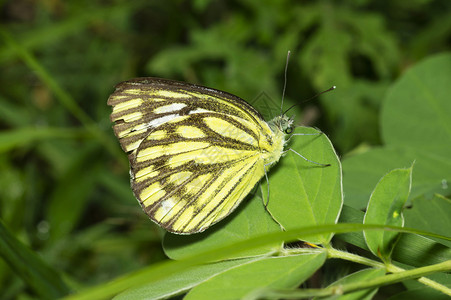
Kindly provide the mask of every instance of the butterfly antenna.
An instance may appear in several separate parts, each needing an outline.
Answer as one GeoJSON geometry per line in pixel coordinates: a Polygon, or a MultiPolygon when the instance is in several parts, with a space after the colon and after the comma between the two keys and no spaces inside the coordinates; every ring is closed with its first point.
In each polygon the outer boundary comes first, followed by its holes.
{"type": "Polygon", "coordinates": [[[292,51],[288,51],[286,60],[286,64],[284,74],[284,83],[282,95],[281,107],[280,111],[282,112],[283,108],[283,104],[286,90],[287,80],[287,70],[290,56],[291,52],[292,51]]]}
{"type": "MultiPolygon", "coordinates": [[[[321,92],[309,98],[308,99],[301,102],[302,103],[309,101],[321,95],[322,94],[326,93],[335,89],[336,89],[336,86],[333,86],[328,89],[321,92]]],[[[297,105],[301,104],[300,103],[296,103],[286,110],[283,114],[285,114],[290,110],[297,105]]]]}

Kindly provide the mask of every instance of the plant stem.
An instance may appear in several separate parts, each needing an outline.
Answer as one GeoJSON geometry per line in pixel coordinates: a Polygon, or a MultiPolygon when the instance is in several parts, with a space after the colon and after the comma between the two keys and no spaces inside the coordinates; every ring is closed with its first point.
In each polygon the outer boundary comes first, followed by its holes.
{"type": "MultiPolygon", "coordinates": [[[[420,277],[433,273],[439,272],[450,271],[451,269],[451,260],[449,260],[438,264],[394,273],[360,282],[356,282],[340,285],[331,286],[323,289],[318,289],[288,290],[263,290],[259,291],[258,295],[254,293],[252,296],[245,299],[256,299],[261,296],[266,299],[278,298],[291,299],[296,299],[307,298],[315,296],[321,296],[340,295],[360,290],[376,288],[382,286],[420,277]]],[[[447,295],[451,295],[451,290],[435,282],[431,281],[434,284],[429,284],[427,285],[442,292],[447,295]]],[[[399,268],[392,265],[389,268],[399,268]]]]}
{"type": "MultiPolygon", "coordinates": [[[[377,268],[385,268],[389,272],[394,274],[392,275],[398,274],[402,272],[409,272],[404,269],[396,266],[392,264],[384,264],[365,257],[338,250],[331,247],[327,248],[329,258],[338,258],[377,268]]],[[[418,280],[421,283],[434,289],[438,290],[447,295],[451,296],[451,289],[430,279],[423,277],[418,278],[418,280]]],[[[451,260],[441,263],[446,265],[447,262],[451,267],[451,260]]],[[[426,267],[415,269],[409,271],[417,270],[422,269],[427,267],[426,267]]],[[[437,264],[428,267],[438,266],[441,264],[437,264]]]]}
{"type": "Polygon", "coordinates": [[[376,268],[383,268],[387,267],[383,263],[364,257],[354,254],[329,247],[330,248],[327,248],[329,258],[337,258],[346,260],[365,265],[376,268]]]}
{"type": "MultiPolygon", "coordinates": [[[[440,291],[445,294],[449,296],[451,296],[451,289],[437,282],[425,277],[421,277],[416,280],[421,283],[432,288],[440,291]]],[[[388,271],[394,274],[402,272],[406,271],[405,270],[392,264],[388,264],[390,265],[387,265],[387,271],[388,271]]],[[[443,263],[447,263],[451,265],[451,260],[447,261],[443,263]]]]}

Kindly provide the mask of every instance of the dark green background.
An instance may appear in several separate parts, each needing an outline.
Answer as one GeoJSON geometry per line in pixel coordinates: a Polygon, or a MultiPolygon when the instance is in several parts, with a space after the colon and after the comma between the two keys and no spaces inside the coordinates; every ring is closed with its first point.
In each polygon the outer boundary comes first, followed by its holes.
{"type": "MultiPolygon", "coordinates": [[[[136,76],[154,76],[186,81],[228,91],[249,101],[268,118],[278,112],[283,89],[286,52],[292,50],[287,75],[286,107],[295,103],[301,103],[294,111],[297,123],[318,127],[328,135],[341,156],[381,144],[379,121],[380,106],[389,86],[408,68],[424,58],[451,50],[451,0],[380,1],[376,0],[342,1],[207,1],[37,1],[0,1],[0,218],[11,233],[35,252],[74,286],[82,287],[104,282],[125,273],[164,259],[160,243],[162,231],[149,220],[133,197],[129,187],[128,164],[112,132],[106,101],[116,83],[136,76]],[[312,101],[301,102],[335,84],[338,89],[312,101]]],[[[0,260],[0,299],[11,299],[27,295],[35,295],[7,264],[0,260]]]]}

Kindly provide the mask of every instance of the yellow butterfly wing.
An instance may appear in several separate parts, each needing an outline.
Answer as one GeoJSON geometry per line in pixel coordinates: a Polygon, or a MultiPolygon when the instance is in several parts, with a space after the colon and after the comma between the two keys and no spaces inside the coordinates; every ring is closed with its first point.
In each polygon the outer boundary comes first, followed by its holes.
{"type": "Polygon", "coordinates": [[[131,181],[131,185],[135,196],[151,219],[170,232],[182,234],[189,234],[203,231],[224,218],[233,211],[251,190],[264,174],[266,165],[270,165],[279,159],[283,151],[284,135],[280,128],[266,123],[258,112],[245,101],[229,93],[200,86],[176,81],[154,78],[138,78],[120,83],[107,102],[114,108],[110,119],[115,122],[114,129],[123,149],[129,154],[131,181]]]}

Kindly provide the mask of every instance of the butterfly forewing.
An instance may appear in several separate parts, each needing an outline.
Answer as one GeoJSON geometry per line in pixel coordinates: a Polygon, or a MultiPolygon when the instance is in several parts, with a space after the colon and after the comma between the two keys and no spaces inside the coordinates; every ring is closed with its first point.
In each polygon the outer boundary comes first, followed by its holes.
{"type": "Polygon", "coordinates": [[[195,85],[169,80],[150,78],[141,78],[120,83],[107,102],[114,108],[110,119],[115,122],[114,129],[123,149],[129,154],[131,170],[131,184],[135,195],[150,218],[169,231],[184,234],[200,232],[227,216],[243,199],[264,174],[268,155],[272,155],[269,161],[280,158],[283,138],[273,132],[257,111],[242,99],[224,92],[195,85]]]}

